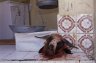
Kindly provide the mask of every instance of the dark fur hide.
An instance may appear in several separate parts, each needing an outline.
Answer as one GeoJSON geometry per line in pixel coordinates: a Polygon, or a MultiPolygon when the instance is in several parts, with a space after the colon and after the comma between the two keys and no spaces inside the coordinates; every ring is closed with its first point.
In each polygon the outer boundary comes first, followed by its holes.
{"type": "Polygon", "coordinates": [[[49,36],[48,34],[48,38],[47,36],[45,44],[39,51],[39,53],[40,53],[45,57],[50,59],[63,56],[65,54],[72,54],[72,53],[69,47],[78,48],[76,47],[68,41],[61,36],[62,35],[56,34],[52,34],[49,36]]]}

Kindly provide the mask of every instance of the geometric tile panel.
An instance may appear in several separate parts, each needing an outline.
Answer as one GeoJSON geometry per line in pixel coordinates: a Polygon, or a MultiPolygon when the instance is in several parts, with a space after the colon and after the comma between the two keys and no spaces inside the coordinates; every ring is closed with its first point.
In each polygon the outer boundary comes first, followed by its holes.
{"type": "Polygon", "coordinates": [[[64,38],[66,39],[75,46],[79,48],[77,49],[72,49],[73,51],[81,53],[85,53],[87,56],[92,57],[93,51],[93,37],[94,39],[93,34],[77,34],[75,38],[73,35],[74,34],[61,34],[63,37],[64,38]]]}
{"type": "MultiPolygon", "coordinates": [[[[78,40],[78,45],[84,52],[84,54],[85,52],[88,56],[93,54],[93,34],[84,34],[86,35],[82,35],[78,40]]],[[[80,33],[79,35],[81,35],[80,33]]]]}
{"type": "Polygon", "coordinates": [[[85,14],[81,14],[77,16],[71,16],[67,15],[63,16],[58,15],[57,18],[58,32],[59,33],[93,33],[93,28],[94,24],[93,26],[93,20],[92,15],[85,14]]]}
{"type": "Polygon", "coordinates": [[[61,34],[63,37],[64,38],[74,45],[74,46],[78,46],[76,43],[76,38],[72,35],[74,34],[61,34]]]}
{"type": "Polygon", "coordinates": [[[70,35],[63,35],[63,38],[67,39],[67,40],[75,46],[76,46],[76,42],[75,38],[74,38],[70,35]]]}
{"type": "Polygon", "coordinates": [[[85,14],[87,15],[83,14],[79,16],[78,15],[79,19],[77,19],[77,33],[93,33],[93,19],[91,15],[89,15],[85,14]]]}
{"type": "Polygon", "coordinates": [[[89,52],[93,50],[93,40],[91,36],[89,35],[83,35],[78,41],[79,44],[78,44],[81,49],[85,52],[89,52]]]}
{"type": "Polygon", "coordinates": [[[60,24],[58,26],[65,32],[69,32],[74,28],[75,24],[74,20],[69,16],[65,16],[61,19],[60,20],[58,23],[60,24]]]}
{"type": "Polygon", "coordinates": [[[93,53],[93,37],[94,39],[93,34],[77,34],[77,39],[78,45],[81,49],[86,55],[91,56],[93,53]]]}
{"type": "Polygon", "coordinates": [[[93,25],[94,27],[93,23],[94,24],[92,15],[88,14],[81,14],[77,16],[71,16],[67,15],[63,16],[58,15],[57,18],[58,32],[60,34],[70,42],[74,45],[78,47],[79,49],[75,51],[80,52],[82,52],[89,56],[91,56],[93,53],[93,32],[94,28],[93,25]]]}
{"type": "Polygon", "coordinates": [[[76,30],[75,23],[75,19],[71,16],[68,15],[64,16],[59,16],[58,14],[58,23],[57,21],[58,27],[58,32],[61,33],[73,33],[74,32],[75,34],[76,30]]]}
{"type": "Polygon", "coordinates": [[[74,34],[60,34],[64,37],[62,38],[65,38],[70,42],[75,44],[76,40],[76,38],[72,35],[74,34]]]}

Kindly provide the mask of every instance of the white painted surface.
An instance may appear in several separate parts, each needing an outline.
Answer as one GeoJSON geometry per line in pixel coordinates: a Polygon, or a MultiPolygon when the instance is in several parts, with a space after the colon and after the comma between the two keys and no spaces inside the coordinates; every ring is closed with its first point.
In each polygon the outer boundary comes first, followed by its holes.
{"type": "Polygon", "coordinates": [[[38,37],[48,35],[53,33],[57,33],[57,31],[42,31],[44,32],[40,32],[26,33],[15,33],[16,45],[16,50],[19,51],[39,51],[40,48],[43,47],[45,40],[43,39],[37,38],[33,36],[40,36],[38,37]]]}
{"type": "Polygon", "coordinates": [[[5,2],[0,2],[0,39],[9,39],[13,38],[13,34],[11,30],[10,30],[8,26],[12,24],[11,15],[10,6],[8,2],[7,1],[5,2]]]}

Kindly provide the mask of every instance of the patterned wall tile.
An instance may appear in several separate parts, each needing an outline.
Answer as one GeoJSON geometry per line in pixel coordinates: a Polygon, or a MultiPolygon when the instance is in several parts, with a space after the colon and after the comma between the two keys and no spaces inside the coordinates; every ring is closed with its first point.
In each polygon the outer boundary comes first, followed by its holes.
{"type": "Polygon", "coordinates": [[[86,53],[88,55],[92,54],[93,52],[92,53],[93,49],[93,34],[76,34],[75,36],[72,34],[60,34],[71,43],[77,47],[79,48],[77,49],[73,49],[73,51],[81,53],[86,53]]]}
{"type": "Polygon", "coordinates": [[[78,45],[84,53],[85,53],[89,56],[90,55],[92,55],[93,51],[93,34],[77,34],[77,37],[78,45]]]}
{"type": "Polygon", "coordinates": [[[82,14],[77,16],[77,21],[76,19],[77,23],[77,33],[93,33],[93,19],[91,15],[86,14],[82,14]]]}
{"type": "Polygon", "coordinates": [[[71,16],[67,15],[63,16],[58,15],[57,18],[58,32],[61,33],[67,33],[65,32],[70,33],[93,33],[93,25],[94,27],[93,23],[94,24],[93,20],[92,15],[85,14],[81,14],[77,16],[71,16]]]}
{"type": "Polygon", "coordinates": [[[94,26],[93,28],[94,25],[92,24],[94,24],[92,15],[88,14],[82,14],[75,16],[71,16],[67,15],[63,16],[58,15],[57,17],[58,21],[57,19],[58,30],[58,34],[59,33],[70,42],[72,43],[80,49],[75,49],[75,52],[84,53],[89,57],[92,57],[93,51],[93,37],[94,39],[93,34],[94,26]]]}
{"type": "Polygon", "coordinates": [[[62,16],[58,15],[57,18],[58,16],[57,21],[58,19],[57,23],[58,27],[58,32],[61,33],[75,33],[76,32],[75,21],[75,17],[73,17],[68,15],[62,16]]]}
{"type": "Polygon", "coordinates": [[[78,41],[76,40],[85,34],[81,35],[73,34],[68,34],[64,33],[66,34],[59,34],[61,35],[71,43],[77,47],[78,47],[78,49],[74,49],[73,47],[72,51],[79,53],[84,53],[84,52],[78,45],[78,41]]]}
{"type": "Polygon", "coordinates": [[[75,46],[77,46],[76,39],[76,37],[72,34],[59,34],[63,36],[63,38],[67,39],[67,40],[75,46]]]}

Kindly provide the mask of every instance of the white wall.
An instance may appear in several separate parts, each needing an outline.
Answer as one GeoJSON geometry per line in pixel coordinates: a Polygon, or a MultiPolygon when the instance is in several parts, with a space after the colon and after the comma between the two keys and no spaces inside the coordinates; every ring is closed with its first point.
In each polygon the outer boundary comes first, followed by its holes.
{"type": "MultiPolygon", "coordinates": [[[[1,32],[3,31],[1,30],[2,26],[2,22],[1,24],[2,18],[2,12],[0,12],[0,39],[2,35],[1,32]]],[[[0,11],[2,11],[2,5],[0,5],[0,11]]],[[[1,4],[1,3],[0,2],[0,4],[1,4]]]]}
{"type": "Polygon", "coordinates": [[[13,38],[13,34],[11,30],[9,29],[9,25],[13,24],[12,23],[11,18],[11,13],[9,4],[6,0],[6,2],[1,2],[0,5],[0,39],[9,39],[13,38]]]}
{"type": "Polygon", "coordinates": [[[13,32],[10,30],[9,25],[15,24],[15,25],[29,25],[29,15],[28,15],[28,10],[27,7],[24,7],[28,5],[23,4],[23,3],[11,2],[11,1],[4,1],[4,2],[0,2],[0,39],[13,39],[14,38],[14,35],[13,32]],[[18,15],[18,11],[15,12],[16,9],[14,9],[12,10],[12,6],[17,6],[20,9],[20,16],[16,16],[16,15],[14,15],[14,14],[17,14],[18,15]],[[14,16],[16,17],[16,23],[14,18],[14,16]],[[13,14],[12,13],[13,13],[13,14]],[[15,22],[15,23],[14,22],[15,22]],[[25,23],[24,23],[25,22],[25,23]]]}

